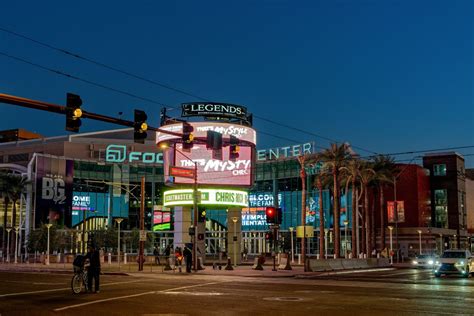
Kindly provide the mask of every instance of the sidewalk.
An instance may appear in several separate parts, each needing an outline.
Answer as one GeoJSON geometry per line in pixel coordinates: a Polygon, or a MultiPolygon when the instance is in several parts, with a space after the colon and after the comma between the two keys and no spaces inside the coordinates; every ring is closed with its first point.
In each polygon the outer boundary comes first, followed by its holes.
{"type": "MultiPolygon", "coordinates": [[[[225,265],[221,266],[221,270],[217,269],[213,269],[213,266],[205,266],[204,269],[197,272],[198,275],[229,276],[269,278],[285,278],[306,277],[322,275],[329,275],[335,273],[358,271],[362,272],[364,270],[340,270],[336,272],[304,272],[303,265],[293,265],[291,270],[279,270],[277,265],[277,271],[272,271],[273,265],[268,264],[263,266],[264,270],[253,270],[251,265],[246,264],[235,267],[234,270],[225,270],[225,265]]],[[[120,266],[116,263],[109,264],[103,262],[101,271],[105,275],[124,275],[147,276],[160,274],[171,275],[186,275],[184,265],[181,273],[176,270],[164,271],[165,266],[145,263],[143,271],[138,271],[138,264],[133,263],[127,264],[121,264],[120,266]]],[[[13,264],[0,263],[0,271],[25,272],[54,273],[73,274],[72,264],[62,264],[51,263],[50,265],[38,264],[27,264],[23,263],[13,264]]],[[[366,271],[374,271],[374,269],[370,269],[366,271]]],[[[196,274],[194,271],[192,274],[196,274]]]]}

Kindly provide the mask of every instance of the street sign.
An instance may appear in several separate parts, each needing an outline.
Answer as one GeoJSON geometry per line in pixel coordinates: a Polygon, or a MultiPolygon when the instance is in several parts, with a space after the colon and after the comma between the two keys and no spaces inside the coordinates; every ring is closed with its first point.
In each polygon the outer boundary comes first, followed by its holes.
{"type": "Polygon", "coordinates": [[[193,168],[185,168],[173,166],[170,166],[169,172],[170,176],[179,177],[189,178],[194,179],[195,175],[195,169],[193,168]]]}
{"type": "Polygon", "coordinates": [[[306,237],[314,237],[314,227],[312,226],[308,226],[308,225],[306,226],[297,226],[296,233],[297,238],[302,238],[304,234],[305,236],[306,237]]]}
{"type": "Polygon", "coordinates": [[[147,237],[147,235],[145,230],[140,230],[140,237],[139,241],[146,241],[147,237]]]}

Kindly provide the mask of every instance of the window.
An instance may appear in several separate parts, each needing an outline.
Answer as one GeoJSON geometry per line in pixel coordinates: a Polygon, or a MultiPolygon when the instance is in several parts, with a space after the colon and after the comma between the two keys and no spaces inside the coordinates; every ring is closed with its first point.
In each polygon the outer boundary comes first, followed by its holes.
{"type": "Polygon", "coordinates": [[[434,176],[446,176],[446,164],[437,164],[433,165],[433,172],[434,176]]]}
{"type": "Polygon", "coordinates": [[[448,228],[448,211],[447,190],[445,189],[441,189],[439,190],[434,190],[435,215],[435,227],[442,228],[448,228]]]}

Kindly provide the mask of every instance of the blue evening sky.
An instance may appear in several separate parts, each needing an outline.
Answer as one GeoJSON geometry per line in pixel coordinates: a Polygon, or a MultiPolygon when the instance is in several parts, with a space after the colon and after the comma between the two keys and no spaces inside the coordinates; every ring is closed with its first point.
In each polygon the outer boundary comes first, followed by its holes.
{"type": "MultiPolygon", "coordinates": [[[[474,0],[342,0],[286,1],[280,0],[204,1],[5,1],[2,5],[1,27],[191,93],[211,100],[241,104],[257,115],[335,140],[348,142],[375,152],[388,153],[474,145],[473,74],[473,38],[474,0]]],[[[160,105],[136,99],[45,71],[0,55],[0,92],[61,104],[65,103],[66,91],[81,95],[86,110],[111,115],[124,111],[124,118],[132,119],[134,107],[148,112],[150,125],[158,126],[160,105]]],[[[197,99],[101,68],[0,31],[0,51],[29,61],[172,106],[197,99]]],[[[24,128],[49,136],[65,134],[63,116],[0,104],[0,129],[24,128]]],[[[256,130],[275,135],[258,134],[259,148],[282,146],[298,142],[314,141],[321,147],[329,146],[327,140],[255,119],[256,130]]],[[[108,129],[115,126],[84,120],[81,131],[108,129]]],[[[457,150],[467,155],[474,154],[474,148],[457,150]]],[[[474,167],[474,156],[466,156],[468,166],[474,167]]],[[[413,156],[396,156],[401,161],[413,156]]]]}

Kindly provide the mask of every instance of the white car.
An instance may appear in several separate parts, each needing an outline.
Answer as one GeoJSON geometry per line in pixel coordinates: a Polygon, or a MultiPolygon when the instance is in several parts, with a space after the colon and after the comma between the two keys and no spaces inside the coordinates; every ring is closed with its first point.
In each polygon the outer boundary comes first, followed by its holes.
{"type": "Polygon", "coordinates": [[[417,268],[427,268],[431,269],[435,267],[436,260],[437,261],[439,261],[439,257],[437,255],[427,254],[423,254],[421,255],[417,255],[413,261],[412,262],[413,266],[417,268]]]}
{"type": "Polygon", "coordinates": [[[439,277],[443,274],[456,274],[461,275],[464,277],[469,277],[470,274],[474,273],[474,259],[470,251],[466,250],[446,250],[436,263],[434,270],[435,277],[439,277]]]}

